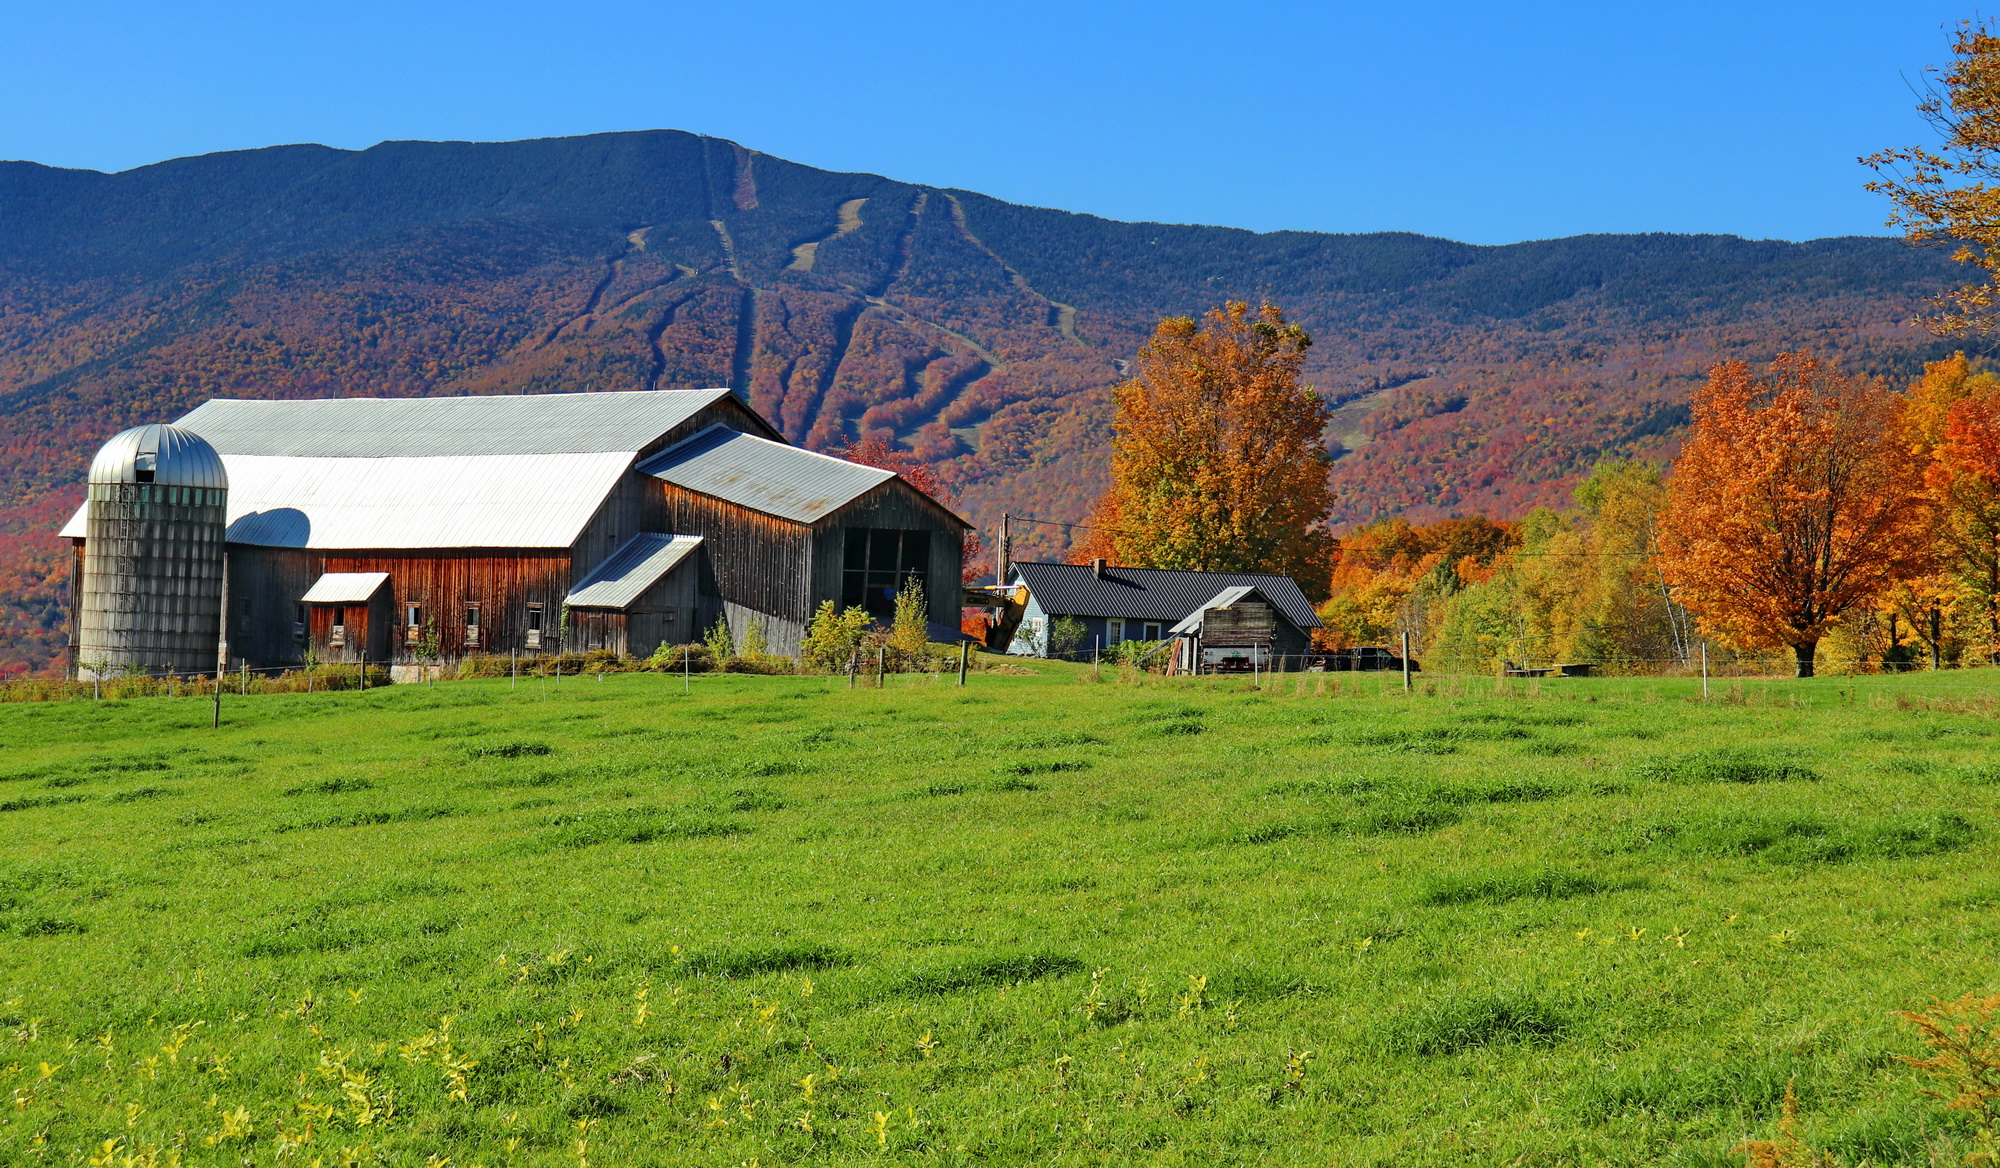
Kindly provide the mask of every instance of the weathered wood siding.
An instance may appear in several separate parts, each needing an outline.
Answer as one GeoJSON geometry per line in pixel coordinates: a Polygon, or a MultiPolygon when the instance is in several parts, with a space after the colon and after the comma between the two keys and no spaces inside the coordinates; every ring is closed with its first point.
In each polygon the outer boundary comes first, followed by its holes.
{"type": "Polygon", "coordinates": [[[586,652],[603,649],[638,657],[650,656],[661,644],[684,644],[701,638],[699,588],[701,559],[699,551],[685,559],[624,610],[573,608],[570,614],[570,651],[586,652]]]}
{"type": "MultiPolygon", "coordinates": [[[[420,604],[424,620],[435,629],[441,656],[448,660],[469,653],[534,652],[527,647],[528,603],[544,605],[542,652],[556,652],[562,602],[572,580],[570,555],[546,549],[454,551],[329,552],[231,545],[231,653],[255,666],[296,665],[304,659],[305,643],[294,633],[298,600],[324,572],[387,572],[390,580],[376,602],[384,611],[370,626],[369,659],[409,663],[418,660],[402,626],[406,603],[420,604]],[[477,646],[468,646],[464,612],[468,604],[480,605],[480,637],[477,646]]],[[[321,660],[354,660],[361,648],[350,639],[345,658],[329,654],[330,613],[313,612],[309,637],[321,660]]]]}
{"type": "Polygon", "coordinates": [[[659,482],[664,527],[656,529],[672,534],[701,536],[705,542],[701,552],[713,572],[713,588],[721,600],[795,625],[809,619],[814,603],[809,588],[811,582],[812,530],[803,525],[783,520],[668,483],[659,482]]]}
{"type": "Polygon", "coordinates": [[[1270,603],[1253,597],[1247,597],[1228,609],[1209,609],[1203,616],[1200,638],[1204,647],[1234,647],[1264,645],[1279,653],[1303,653],[1309,646],[1309,637],[1270,603]]]}
{"type": "Polygon", "coordinates": [[[847,531],[854,527],[931,531],[929,564],[924,579],[930,622],[955,629],[959,626],[963,557],[963,525],[949,511],[899,478],[886,482],[815,524],[812,550],[811,609],[822,600],[841,601],[847,531]]]}

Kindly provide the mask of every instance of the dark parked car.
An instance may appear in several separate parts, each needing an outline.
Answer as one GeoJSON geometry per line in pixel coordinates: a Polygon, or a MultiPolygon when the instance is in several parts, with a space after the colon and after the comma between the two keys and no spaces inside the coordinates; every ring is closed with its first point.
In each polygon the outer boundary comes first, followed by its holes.
{"type": "MultiPolygon", "coordinates": [[[[1330,671],[1401,671],[1405,665],[1403,659],[1386,648],[1369,646],[1335,651],[1323,655],[1323,668],[1330,671]]],[[[1412,658],[1409,663],[1410,670],[1415,673],[1421,670],[1420,664],[1412,658]]]]}

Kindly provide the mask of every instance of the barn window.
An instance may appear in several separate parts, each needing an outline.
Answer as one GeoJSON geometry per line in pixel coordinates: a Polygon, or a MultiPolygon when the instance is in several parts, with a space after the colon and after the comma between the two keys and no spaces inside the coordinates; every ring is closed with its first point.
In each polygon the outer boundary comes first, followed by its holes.
{"type": "Polygon", "coordinates": [[[153,483],[155,479],[157,455],[153,452],[139,452],[135,460],[135,480],[140,483],[153,483]]]}
{"type": "Polygon", "coordinates": [[[346,633],[345,606],[334,606],[331,610],[331,621],[330,644],[337,646],[344,645],[346,633]]]}
{"type": "Polygon", "coordinates": [[[540,603],[529,603],[527,609],[526,648],[540,649],[543,627],[544,605],[540,603]]]}
{"type": "Polygon", "coordinates": [[[480,642],[480,605],[476,603],[467,603],[465,607],[465,642],[468,647],[477,647],[480,642]]]}
{"type": "Polygon", "coordinates": [[[847,530],[843,577],[842,605],[852,607],[862,607],[882,621],[893,620],[895,596],[906,581],[912,579],[925,586],[930,550],[930,532],[921,530],[851,528],[847,530]]]}

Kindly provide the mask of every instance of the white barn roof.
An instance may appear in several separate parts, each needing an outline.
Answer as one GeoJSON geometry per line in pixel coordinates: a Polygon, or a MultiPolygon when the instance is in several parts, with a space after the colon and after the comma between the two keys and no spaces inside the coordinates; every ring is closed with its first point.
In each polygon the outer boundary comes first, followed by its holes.
{"type": "MultiPolygon", "coordinates": [[[[224,454],[230,478],[227,541],[240,544],[317,549],[561,548],[573,544],[631,462],[631,453],[616,453],[415,458],[305,458],[224,454]]],[[[86,537],[85,509],[80,507],[60,534],[66,537],[86,537]]]]}
{"type": "MultiPolygon", "coordinates": [[[[564,548],[574,545],[641,451],[731,393],[727,388],[447,398],[354,398],[298,401],[212,400],[174,423],[214,447],[228,476],[228,541],[239,544],[328,550],[369,549],[564,548]]],[[[887,471],[815,453],[717,423],[642,462],[637,469],[672,483],[795,522],[813,523],[895,476],[887,471]]],[[[65,537],[87,538],[84,507],[61,530],[65,537]]]]}
{"type": "Polygon", "coordinates": [[[174,423],[198,434],[224,455],[369,458],[625,452],[635,453],[706,407],[729,396],[728,388],[433,398],[349,398],[314,400],[209,400],[174,423]]]}

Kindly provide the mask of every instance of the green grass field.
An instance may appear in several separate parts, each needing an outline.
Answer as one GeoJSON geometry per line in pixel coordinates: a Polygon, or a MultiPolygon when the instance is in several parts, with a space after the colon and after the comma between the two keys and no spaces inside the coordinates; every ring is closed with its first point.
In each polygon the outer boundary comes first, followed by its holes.
{"type": "Polygon", "coordinates": [[[1380,678],[1307,679],[1091,682],[1089,671],[1051,665],[1035,676],[897,677],[882,691],[805,678],[645,676],[227,699],[219,733],[203,700],[0,705],[0,1100],[0,1163],[248,1165],[1243,1164],[1722,1164],[1745,1135],[1769,1135],[1786,1082],[1795,1081],[1811,1137],[1850,1164],[1955,1164],[1965,1136],[1896,1056],[1922,1049],[1893,1011],[2000,985],[2000,769],[1991,672],[1723,687],[1704,705],[1696,681],[1452,682],[1406,698],[1380,678]]]}

